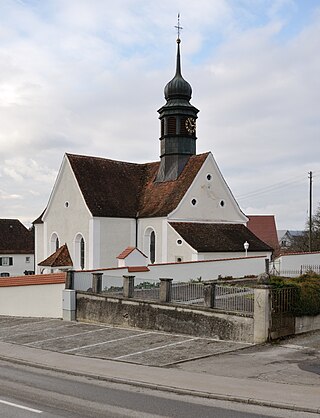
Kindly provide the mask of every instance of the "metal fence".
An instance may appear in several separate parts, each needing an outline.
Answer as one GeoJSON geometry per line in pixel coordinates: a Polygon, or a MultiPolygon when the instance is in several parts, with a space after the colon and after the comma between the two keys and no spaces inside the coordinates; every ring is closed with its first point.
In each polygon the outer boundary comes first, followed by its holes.
{"type": "Polygon", "coordinates": [[[228,311],[253,313],[254,309],[254,288],[222,285],[215,285],[215,300],[214,307],[217,309],[222,309],[228,311]]]}
{"type": "Polygon", "coordinates": [[[282,288],[278,289],[271,289],[271,309],[272,313],[288,313],[292,312],[292,310],[297,300],[298,292],[296,288],[282,288]]]}
{"type": "Polygon", "coordinates": [[[272,270],[271,269],[271,274],[277,275],[278,276],[291,277],[295,277],[299,276],[308,272],[313,272],[317,274],[320,274],[320,265],[301,265],[300,268],[294,269],[279,269],[279,270],[274,266],[272,270]]]}
{"type": "Polygon", "coordinates": [[[173,283],[172,288],[171,300],[174,302],[188,304],[197,304],[204,305],[204,283],[190,283],[173,283]]]}

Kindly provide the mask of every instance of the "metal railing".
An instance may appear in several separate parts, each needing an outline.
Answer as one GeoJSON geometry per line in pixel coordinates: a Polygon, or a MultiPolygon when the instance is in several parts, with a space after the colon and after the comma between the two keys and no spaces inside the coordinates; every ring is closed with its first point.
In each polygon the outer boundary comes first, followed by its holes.
{"type": "Polygon", "coordinates": [[[222,309],[228,311],[253,313],[254,309],[254,288],[232,286],[222,285],[215,285],[215,297],[214,308],[218,309],[222,309]]]}
{"type": "Polygon", "coordinates": [[[271,289],[271,309],[272,313],[288,313],[292,312],[292,310],[297,300],[298,292],[296,288],[281,288],[277,289],[271,289]]]}
{"type": "Polygon", "coordinates": [[[300,268],[294,269],[277,269],[276,267],[272,267],[271,274],[279,276],[290,277],[295,277],[299,276],[308,272],[313,272],[317,274],[320,274],[320,265],[301,265],[300,268]]]}
{"type": "Polygon", "coordinates": [[[203,283],[173,283],[172,288],[171,301],[180,303],[189,304],[197,304],[204,305],[204,287],[203,283]]]}

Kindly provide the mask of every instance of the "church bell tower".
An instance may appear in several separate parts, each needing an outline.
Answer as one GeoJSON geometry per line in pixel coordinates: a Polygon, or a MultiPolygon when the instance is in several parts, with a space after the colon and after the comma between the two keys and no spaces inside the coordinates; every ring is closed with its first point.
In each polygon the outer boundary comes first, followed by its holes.
{"type": "Polygon", "coordinates": [[[178,35],[177,44],[176,73],[172,80],[165,86],[164,95],[167,103],[158,110],[159,114],[161,135],[160,138],[160,156],[161,160],[156,182],[162,182],[176,180],[179,176],[191,155],[196,154],[196,121],[199,110],[190,104],[192,93],[192,89],[189,83],[183,78],[181,73],[180,50],[180,45],[181,41],[179,35],[180,28],[178,19],[178,35]]]}

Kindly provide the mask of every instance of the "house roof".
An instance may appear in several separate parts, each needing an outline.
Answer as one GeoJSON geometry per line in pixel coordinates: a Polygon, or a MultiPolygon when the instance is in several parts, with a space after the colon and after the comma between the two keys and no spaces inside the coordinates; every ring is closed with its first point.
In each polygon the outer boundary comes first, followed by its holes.
{"type": "Polygon", "coordinates": [[[193,248],[199,252],[244,252],[244,244],[245,240],[249,243],[249,247],[248,251],[272,251],[271,247],[262,241],[251,232],[248,228],[241,224],[219,224],[197,223],[175,222],[170,222],[170,224],[183,239],[193,248]]]}
{"type": "Polygon", "coordinates": [[[52,254],[46,259],[39,263],[38,264],[39,266],[48,267],[68,267],[73,266],[73,264],[68,248],[66,244],[62,245],[57,251],[52,254]]]}
{"type": "Polygon", "coordinates": [[[143,164],[130,163],[95,157],[70,154],[66,154],[86,203],[93,216],[102,217],[144,217],[165,216],[175,209],[190,186],[209,153],[191,156],[177,180],[164,182],[155,182],[160,162],[155,162],[143,164]]]}
{"type": "Polygon", "coordinates": [[[0,219],[0,253],[5,254],[34,254],[34,242],[33,233],[26,228],[19,220],[15,219],[0,219]]]}
{"type": "Polygon", "coordinates": [[[146,258],[148,257],[140,251],[137,247],[131,247],[129,246],[121,253],[117,256],[117,259],[124,259],[135,250],[139,252],[140,254],[146,258]]]}
{"type": "Polygon", "coordinates": [[[279,246],[277,233],[274,215],[247,215],[249,220],[247,224],[248,229],[264,242],[274,249],[274,251],[279,252],[279,246]]]}

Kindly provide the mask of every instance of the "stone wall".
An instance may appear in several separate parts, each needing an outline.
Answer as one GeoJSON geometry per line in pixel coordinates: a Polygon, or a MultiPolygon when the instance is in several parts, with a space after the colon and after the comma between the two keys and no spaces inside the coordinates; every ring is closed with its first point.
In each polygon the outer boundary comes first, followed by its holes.
{"type": "Polygon", "coordinates": [[[296,317],[295,320],[295,334],[297,334],[318,330],[320,329],[320,315],[316,315],[318,316],[308,316],[296,317]]]}
{"type": "Polygon", "coordinates": [[[254,334],[254,321],[252,316],[241,314],[232,314],[207,308],[155,302],[150,302],[131,299],[123,299],[83,292],[77,292],[76,316],[76,320],[83,321],[105,323],[110,325],[128,327],[136,327],[141,329],[162,331],[197,336],[245,342],[253,342],[254,334]]]}

